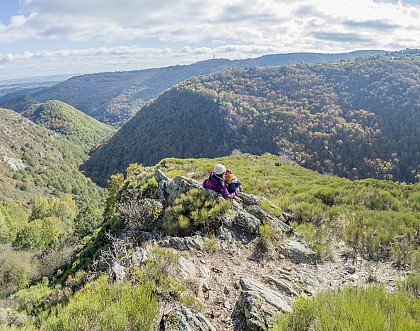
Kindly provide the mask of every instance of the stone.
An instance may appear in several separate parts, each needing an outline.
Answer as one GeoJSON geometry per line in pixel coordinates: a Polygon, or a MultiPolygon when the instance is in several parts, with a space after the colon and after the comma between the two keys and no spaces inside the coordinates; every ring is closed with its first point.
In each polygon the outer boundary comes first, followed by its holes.
{"type": "Polygon", "coordinates": [[[159,243],[159,244],[161,247],[172,248],[179,251],[185,251],[189,250],[189,248],[186,244],[184,238],[176,237],[165,237],[159,243]]]}
{"type": "Polygon", "coordinates": [[[157,195],[161,201],[165,204],[170,204],[183,194],[191,189],[195,188],[200,189],[204,189],[202,185],[189,178],[181,176],[177,176],[171,180],[166,177],[159,169],[155,173],[155,178],[158,182],[157,195]]]}
{"type": "Polygon", "coordinates": [[[349,277],[353,280],[356,281],[360,279],[360,276],[356,274],[353,274],[349,277]]]}
{"type": "Polygon", "coordinates": [[[194,313],[188,308],[181,305],[174,308],[170,311],[162,316],[159,326],[159,331],[216,331],[215,327],[200,313],[194,313]]]}
{"type": "Polygon", "coordinates": [[[259,205],[251,205],[246,207],[246,211],[253,215],[262,221],[278,227],[283,231],[287,233],[293,232],[293,231],[292,227],[291,227],[284,222],[278,218],[270,215],[263,210],[259,205]]]}
{"type": "Polygon", "coordinates": [[[158,183],[162,181],[166,181],[168,182],[171,180],[159,169],[157,169],[154,174],[154,177],[155,179],[158,183]]]}
{"type": "Polygon", "coordinates": [[[204,242],[203,238],[199,235],[197,235],[190,237],[186,237],[185,240],[186,245],[191,249],[202,250],[204,249],[204,242]]]}
{"type": "Polygon", "coordinates": [[[279,291],[285,294],[285,295],[290,296],[296,297],[301,293],[304,291],[297,285],[292,282],[288,281],[284,279],[277,279],[271,276],[267,276],[267,280],[275,285],[279,291]]]}
{"type": "Polygon", "coordinates": [[[241,286],[244,291],[250,291],[258,293],[266,302],[274,307],[278,310],[284,312],[291,312],[292,308],[288,305],[286,301],[282,298],[280,294],[274,291],[260,283],[254,280],[247,278],[241,278],[240,282],[241,286]]]}
{"type": "Polygon", "coordinates": [[[117,262],[114,262],[113,266],[112,264],[112,270],[113,278],[116,283],[118,283],[122,282],[125,278],[125,270],[124,266],[123,266],[117,262]]]}
{"type": "Polygon", "coordinates": [[[199,274],[201,278],[205,279],[209,279],[211,275],[211,271],[210,268],[205,265],[200,265],[199,268],[199,274]]]}
{"type": "Polygon", "coordinates": [[[273,318],[278,312],[275,308],[267,304],[260,294],[258,292],[250,291],[242,291],[239,299],[237,304],[245,320],[246,327],[247,331],[263,331],[267,330],[273,326],[273,318]]]}
{"type": "Polygon", "coordinates": [[[257,218],[251,214],[247,212],[241,211],[234,217],[233,222],[233,226],[242,232],[255,235],[259,234],[259,228],[261,224],[261,221],[257,218]]]}
{"type": "Polygon", "coordinates": [[[292,262],[297,263],[309,263],[316,262],[317,260],[317,256],[315,252],[307,246],[297,241],[289,241],[287,244],[284,252],[292,262]]]}
{"type": "Polygon", "coordinates": [[[197,275],[197,270],[193,262],[189,260],[182,256],[180,256],[179,259],[180,275],[181,275],[183,279],[192,279],[192,280],[196,279],[197,275]]]}
{"type": "Polygon", "coordinates": [[[256,196],[251,194],[248,194],[241,192],[236,196],[241,199],[244,205],[258,205],[260,200],[260,198],[256,196]]]}
{"type": "Polygon", "coordinates": [[[356,270],[354,266],[350,265],[346,265],[345,268],[346,272],[350,274],[354,274],[356,270]]]}

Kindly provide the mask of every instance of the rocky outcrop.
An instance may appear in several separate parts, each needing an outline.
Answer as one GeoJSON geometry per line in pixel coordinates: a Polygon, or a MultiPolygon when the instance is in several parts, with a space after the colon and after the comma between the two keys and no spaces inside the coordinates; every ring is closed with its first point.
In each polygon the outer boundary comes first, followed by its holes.
{"type": "Polygon", "coordinates": [[[283,231],[287,233],[291,233],[293,230],[292,228],[279,218],[272,216],[267,213],[258,205],[250,205],[245,207],[245,208],[248,212],[264,222],[270,223],[272,225],[280,227],[283,231]]]}
{"type": "Polygon", "coordinates": [[[288,304],[281,296],[281,294],[252,279],[242,278],[240,282],[242,289],[237,305],[245,320],[245,326],[248,331],[260,331],[267,330],[273,326],[273,318],[280,312],[291,312],[292,308],[288,304]]]}
{"type": "Polygon", "coordinates": [[[193,313],[191,310],[184,306],[181,305],[174,308],[163,316],[160,323],[160,331],[217,331],[211,324],[201,313],[195,312],[193,313]]]}
{"type": "MultiPolygon", "coordinates": [[[[155,179],[158,183],[157,195],[160,200],[164,204],[168,205],[174,201],[183,194],[194,188],[199,189],[204,189],[201,184],[189,178],[182,176],[177,176],[173,179],[169,179],[163,172],[158,169],[154,174],[155,179]]],[[[216,198],[218,194],[215,192],[213,192],[216,198]]]]}
{"type": "Polygon", "coordinates": [[[259,233],[259,228],[261,224],[261,221],[257,218],[248,212],[240,211],[233,219],[232,225],[238,230],[247,234],[256,235],[259,233]]]}
{"type": "Polygon", "coordinates": [[[317,254],[311,249],[306,245],[300,242],[296,241],[289,241],[286,245],[285,251],[285,255],[291,260],[295,263],[313,263],[317,261],[317,254]]]}
{"type": "Polygon", "coordinates": [[[202,237],[198,235],[194,235],[196,236],[186,237],[165,237],[158,243],[162,247],[170,247],[180,251],[186,251],[191,249],[202,250],[204,249],[204,241],[202,237]]]}

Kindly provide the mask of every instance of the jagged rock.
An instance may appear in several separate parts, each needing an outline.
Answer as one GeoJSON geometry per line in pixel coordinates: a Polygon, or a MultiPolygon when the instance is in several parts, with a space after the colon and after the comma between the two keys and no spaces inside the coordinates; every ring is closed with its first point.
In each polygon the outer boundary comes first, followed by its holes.
{"type": "Polygon", "coordinates": [[[205,249],[204,248],[204,242],[201,236],[197,235],[190,237],[166,237],[161,240],[159,244],[162,247],[170,247],[180,251],[184,251],[192,249],[201,250],[205,249]]]}
{"type": "Polygon", "coordinates": [[[246,330],[249,331],[263,331],[267,330],[273,326],[273,317],[279,312],[271,306],[266,303],[259,293],[252,291],[242,291],[238,303],[238,307],[242,313],[245,320],[246,330]]]}
{"type": "Polygon", "coordinates": [[[243,211],[241,211],[234,217],[233,222],[233,226],[245,233],[255,235],[259,233],[259,228],[261,224],[261,221],[250,213],[243,211]]]}
{"type": "Polygon", "coordinates": [[[260,206],[256,205],[250,205],[246,207],[246,209],[249,213],[253,215],[262,221],[270,223],[279,227],[285,232],[288,233],[293,231],[293,229],[288,225],[284,222],[278,218],[270,215],[263,210],[260,206]]]}
{"type": "Polygon", "coordinates": [[[114,262],[113,266],[112,264],[112,269],[113,277],[114,281],[118,283],[123,281],[125,278],[125,270],[124,266],[120,265],[118,262],[114,262]]]}
{"type": "Polygon", "coordinates": [[[159,169],[157,169],[154,174],[154,177],[155,179],[158,183],[162,181],[167,181],[168,183],[170,179],[159,169]]]}
{"type": "Polygon", "coordinates": [[[292,310],[290,306],[280,297],[280,295],[255,280],[242,278],[240,282],[241,283],[242,291],[237,306],[244,317],[247,331],[258,331],[267,330],[273,326],[273,317],[280,312],[291,312],[292,310]]]}
{"type": "Polygon", "coordinates": [[[289,241],[286,246],[285,251],[285,253],[289,258],[291,260],[295,263],[309,263],[314,262],[317,260],[317,256],[315,252],[307,246],[299,242],[295,241],[289,241]]]}
{"type": "Polygon", "coordinates": [[[238,192],[240,193],[236,196],[241,199],[244,205],[258,205],[260,200],[261,199],[257,196],[251,194],[247,194],[242,192],[238,192]]]}
{"type": "Polygon", "coordinates": [[[182,256],[180,256],[179,259],[180,275],[181,273],[182,278],[187,279],[196,279],[197,275],[197,270],[194,264],[194,263],[182,256]]]}
{"type": "Polygon", "coordinates": [[[185,240],[184,238],[176,237],[165,237],[159,242],[159,246],[169,248],[173,248],[179,251],[184,251],[189,250],[189,248],[185,242],[185,240]]]}
{"type": "Polygon", "coordinates": [[[241,278],[240,282],[243,290],[248,291],[253,291],[259,293],[264,300],[268,303],[276,308],[280,311],[287,312],[291,312],[292,308],[288,305],[286,301],[282,299],[281,295],[275,291],[274,291],[260,283],[254,280],[247,278],[241,278]]]}
{"type": "Polygon", "coordinates": [[[184,239],[186,244],[190,249],[203,250],[204,248],[204,242],[203,238],[199,235],[194,235],[196,236],[189,237],[185,237],[184,239]]]}
{"type": "Polygon", "coordinates": [[[300,286],[297,285],[290,280],[290,281],[283,279],[277,279],[271,276],[267,276],[267,280],[271,283],[272,283],[277,287],[279,291],[288,296],[293,296],[295,297],[302,293],[303,291],[300,286]]]}
{"type": "Polygon", "coordinates": [[[171,180],[167,178],[163,173],[156,171],[155,174],[155,178],[158,182],[157,194],[162,203],[170,203],[177,199],[181,195],[194,188],[203,189],[203,188],[200,184],[189,178],[181,176],[178,176],[171,180]]]}
{"type": "Polygon", "coordinates": [[[217,331],[206,318],[200,313],[193,313],[191,310],[184,306],[178,306],[173,309],[169,312],[164,315],[163,316],[160,322],[160,331],[217,331]]]}

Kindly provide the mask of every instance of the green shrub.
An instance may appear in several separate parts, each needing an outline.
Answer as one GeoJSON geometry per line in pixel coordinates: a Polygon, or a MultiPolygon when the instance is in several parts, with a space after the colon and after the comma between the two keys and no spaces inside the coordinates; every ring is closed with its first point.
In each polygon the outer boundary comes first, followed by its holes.
{"type": "Polygon", "coordinates": [[[293,305],[293,313],[279,316],[273,331],[289,330],[294,331],[339,331],[362,330],[371,331],[418,330],[420,326],[420,299],[411,297],[402,292],[389,293],[382,287],[361,288],[349,287],[336,292],[321,292],[312,298],[298,298],[293,305]]]}
{"type": "Polygon", "coordinates": [[[277,243],[277,236],[278,234],[275,227],[268,223],[265,223],[261,225],[260,224],[259,231],[261,241],[265,246],[272,245],[276,245],[277,243]]]}
{"type": "Polygon", "coordinates": [[[310,245],[315,251],[319,259],[327,259],[331,254],[331,248],[325,227],[316,226],[312,223],[305,223],[299,224],[295,222],[290,223],[298,235],[302,237],[304,241],[310,245]]]}
{"type": "Polygon", "coordinates": [[[420,211],[420,192],[415,192],[411,194],[410,195],[407,200],[410,206],[414,209],[418,211],[420,211]]]}
{"type": "Polygon", "coordinates": [[[319,189],[315,192],[314,196],[319,199],[325,204],[328,206],[332,206],[336,204],[337,202],[337,198],[339,194],[339,190],[329,187],[324,187],[319,189]]]}
{"type": "Polygon", "coordinates": [[[0,205],[0,243],[12,243],[16,238],[17,233],[26,225],[28,221],[28,217],[25,211],[20,207],[12,203],[2,202],[0,205]]]}
{"type": "Polygon", "coordinates": [[[58,218],[54,216],[43,219],[36,219],[30,222],[17,234],[16,239],[12,246],[22,250],[33,251],[46,251],[56,246],[61,238],[65,235],[65,224],[58,218]]]}
{"type": "Polygon", "coordinates": [[[155,317],[158,311],[158,303],[156,298],[150,291],[138,284],[127,283],[114,284],[110,284],[104,276],[88,284],[69,299],[68,304],[62,306],[52,311],[50,316],[40,321],[41,329],[51,331],[58,330],[62,331],[83,330],[119,330],[124,331],[147,330],[153,330],[155,317]]]}
{"type": "Polygon", "coordinates": [[[420,298],[420,272],[416,273],[418,274],[413,274],[408,276],[402,281],[398,283],[400,290],[406,291],[409,295],[411,295],[420,298]]]}
{"type": "Polygon", "coordinates": [[[36,266],[33,262],[33,256],[26,252],[16,252],[4,247],[3,249],[0,249],[0,297],[7,295],[27,286],[34,277],[36,273],[36,266]]]}
{"type": "Polygon", "coordinates": [[[377,259],[382,259],[392,256],[398,264],[410,263],[419,233],[419,224],[420,220],[414,214],[389,211],[360,211],[354,212],[346,216],[347,220],[347,225],[344,232],[345,238],[349,245],[359,252],[370,258],[377,259]]]}
{"type": "Polygon", "coordinates": [[[167,234],[178,234],[185,235],[200,231],[206,233],[212,233],[218,226],[218,218],[224,214],[232,205],[232,201],[219,198],[215,199],[213,198],[215,197],[205,190],[197,189],[192,189],[178,197],[171,206],[167,208],[164,217],[164,229],[167,234]]]}
{"type": "Polygon", "coordinates": [[[166,297],[173,297],[178,298],[185,289],[185,285],[182,279],[179,278],[177,272],[179,258],[179,254],[174,250],[169,248],[153,247],[148,253],[148,258],[145,264],[141,269],[136,271],[135,278],[136,283],[142,284],[146,284],[147,287],[156,291],[166,297]]]}
{"type": "Polygon", "coordinates": [[[213,234],[211,236],[204,239],[204,247],[206,251],[211,252],[215,252],[218,248],[218,241],[217,237],[213,234]]]}
{"type": "Polygon", "coordinates": [[[160,216],[163,210],[163,207],[160,201],[152,199],[146,198],[140,199],[132,198],[118,206],[119,216],[123,219],[125,224],[127,228],[135,230],[145,230],[153,228],[155,222],[160,216]]]}
{"type": "Polygon", "coordinates": [[[319,225],[325,216],[325,214],[321,207],[312,204],[307,202],[301,202],[294,206],[291,206],[291,209],[294,210],[295,217],[301,222],[313,223],[319,225]]]}

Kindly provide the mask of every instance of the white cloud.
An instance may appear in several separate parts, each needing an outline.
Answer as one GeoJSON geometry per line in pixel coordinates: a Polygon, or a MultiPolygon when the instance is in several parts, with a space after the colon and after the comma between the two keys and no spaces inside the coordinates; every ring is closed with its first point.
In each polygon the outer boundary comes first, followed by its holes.
{"type": "Polygon", "coordinates": [[[420,44],[420,6],[405,1],[383,0],[176,0],[71,0],[24,0],[19,14],[11,18],[9,24],[0,24],[0,44],[12,50],[18,42],[21,50],[15,54],[11,51],[0,56],[0,62],[8,63],[6,70],[13,72],[13,64],[36,60],[36,65],[52,66],[47,62],[40,62],[49,56],[58,67],[59,61],[70,58],[81,66],[81,70],[92,65],[93,57],[97,57],[97,68],[111,68],[111,64],[118,64],[123,56],[131,63],[139,63],[140,59],[145,60],[138,65],[168,65],[180,60],[192,61],[214,54],[222,54],[227,57],[255,56],[270,52],[291,52],[304,51],[339,52],[360,49],[377,49],[418,48],[420,44]],[[156,50],[164,50],[156,56],[156,50]],[[24,44],[30,44],[26,50],[24,44]],[[153,60],[146,54],[152,54],[153,60]],[[121,47],[117,45],[134,45],[121,47]]]}

